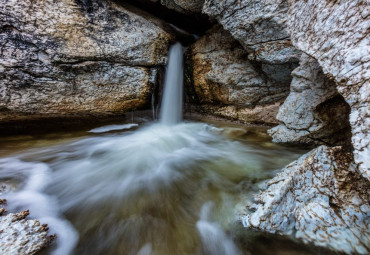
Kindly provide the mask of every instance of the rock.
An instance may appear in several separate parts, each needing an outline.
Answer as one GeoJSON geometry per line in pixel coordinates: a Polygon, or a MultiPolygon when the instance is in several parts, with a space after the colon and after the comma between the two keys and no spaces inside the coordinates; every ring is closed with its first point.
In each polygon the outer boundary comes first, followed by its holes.
{"type": "Polygon", "coordinates": [[[167,47],[172,37],[161,27],[161,22],[148,15],[142,17],[133,10],[127,10],[110,1],[90,1],[64,0],[60,1],[44,0],[35,2],[22,0],[1,1],[0,18],[1,22],[0,35],[0,110],[0,120],[25,116],[32,119],[35,114],[47,116],[63,115],[116,114],[145,106],[150,102],[151,94],[157,81],[158,66],[166,64],[167,47]]]}
{"type": "Polygon", "coordinates": [[[231,36],[240,42],[244,49],[249,53],[248,58],[251,61],[262,71],[263,75],[271,81],[288,86],[292,78],[290,74],[293,69],[297,67],[300,53],[291,43],[287,29],[287,17],[288,7],[287,0],[270,1],[268,0],[248,0],[234,1],[206,0],[203,7],[203,12],[216,20],[222,25],[225,30],[230,32],[231,36]]]}
{"type": "Polygon", "coordinates": [[[234,38],[238,40],[247,51],[253,53],[252,59],[264,62],[278,64],[290,62],[297,62],[299,57],[299,52],[294,48],[290,42],[289,35],[287,29],[287,19],[288,5],[287,0],[279,0],[275,1],[263,0],[246,0],[234,1],[228,0],[224,1],[218,0],[206,0],[203,7],[203,12],[216,20],[223,26],[225,30],[229,31],[234,38]]]}
{"type": "Polygon", "coordinates": [[[190,13],[201,13],[204,1],[205,0],[161,0],[161,4],[169,8],[185,14],[190,13]]]}
{"type": "Polygon", "coordinates": [[[370,232],[368,228],[368,220],[370,216],[369,198],[369,182],[358,174],[355,170],[352,163],[353,159],[351,154],[345,152],[339,147],[330,148],[325,146],[320,146],[284,168],[278,175],[267,183],[267,188],[256,197],[256,204],[252,205],[253,213],[242,217],[243,225],[248,228],[287,235],[291,235],[308,243],[312,243],[318,246],[327,246],[336,251],[349,253],[368,254],[370,243],[370,232]]]}
{"type": "Polygon", "coordinates": [[[28,210],[20,213],[10,213],[5,216],[0,216],[0,253],[10,255],[32,255],[37,253],[41,250],[48,246],[55,236],[48,236],[48,229],[47,225],[41,225],[39,221],[35,220],[28,220],[24,218],[29,214],[28,210]]]}
{"type": "Polygon", "coordinates": [[[286,96],[288,91],[289,83],[283,83],[267,78],[263,71],[253,65],[248,59],[248,54],[238,42],[219,26],[215,26],[194,44],[190,48],[187,53],[187,57],[186,86],[188,90],[188,94],[194,102],[201,105],[202,110],[217,115],[248,122],[265,122],[272,123],[276,122],[275,117],[279,104],[286,96]]]}
{"type": "Polygon", "coordinates": [[[368,1],[357,0],[349,1],[343,0],[333,1],[297,0],[295,1],[289,1],[289,32],[294,46],[316,59],[322,68],[324,73],[336,81],[339,92],[351,107],[350,121],[352,130],[352,142],[354,149],[354,157],[359,169],[363,176],[370,180],[370,121],[370,111],[369,107],[370,103],[370,32],[370,24],[369,20],[370,10],[368,1]]]}
{"type": "Polygon", "coordinates": [[[274,142],[282,142],[335,145],[344,145],[350,148],[350,139],[351,135],[349,122],[348,118],[350,109],[348,105],[337,91],[335,82],[331,81],[323,74],[322,69],[315,59],[303,54],[301,58],[301,63],[299,67],[292,72],[293,78],[291,85],[291,91],[284,103],[280,108],[277,117],[282,123],[278,126],[273,128],[269,132],[272,137],[274,142]]]}

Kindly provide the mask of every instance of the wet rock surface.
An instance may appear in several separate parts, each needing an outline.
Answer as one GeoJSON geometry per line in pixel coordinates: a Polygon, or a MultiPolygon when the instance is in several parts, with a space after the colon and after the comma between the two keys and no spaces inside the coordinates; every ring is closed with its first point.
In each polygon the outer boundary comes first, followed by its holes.
{"type": "MultiPolygon", "coordinates": [[[[0,253],[10,255],[32,255],[37,253],[51,244],[56,237],[56,235],[48,236],[48,226],[44,224],[42,226],[38,220],[30,219],[25,219],[29,214],[28,210],[17,213],[8,213],[4,208],[7,204],[7,199],[0,199],[0,253]]],[[[13,191],[15,187],[9,183],[0,181],[0,195],[13,191]]]]}
{"type": "Polygon", "coordinates": [[[369,121],[370,111],[370,57],[370,41],[369,2],[359,0],[349,1],[344,0],[336,1],[329,1],[299,0],[297,1],[289,1],[289,31],[294,46],[316,59],[322,68],[324,73],[336,81],[339,92],[351,107],[350,120],[352,135],[352,142],[354,149],[354,158],[359,167],[359,171],[368,179],[370,179],[370,125],[369,121]]]}
{"type": "Polygon", "coordinates": [[[140,16],[132,10],[127,10],[109,1],[94,1],[86,2],[65,0],[57,2],[46,0],[36,2],[24,1],[2,1],[0,11],[1,26],[0,31],[0,109],[0,119],[8,119],[24,116],[31,118],[35,114],[47,116],[58,115],[115,114],[142,107],[150,102],[151,94],[157,83],[158,68],[166,63],[167,48],[172,37],[161,28],[161,22],[148,15],[144,17],[140,16]]]}
{"type": "Polygon", "coordinates": [[[39,221],[33,220],[25,219],[29,213],[28,211],[24,211],[20,213],[10,213],[6,215],[0,215],[0,253],[10,255],[31,255],[36,254],[43,249],[49,245],[55,238],[55,236],[48,236],[48,229],[47,225],[41,225],[39,221]]]}
{"type": "Polygon", "coordinates": [[[250,214],[241,218],[245,227],[274,233],[289,234],[308,243],[313,243],[318,246],[326,246],[334,250],[347,253],[367,254],[369,250],[370,232],[368,228],[368,223],[370,208],[368,202],[370,198],[368,193],[369,185],[368,181],[359,175],[354,167],[352,155],[343,151],[340,147],[331,147],[322,146],[306,154],[296,161],[287,166],[274,178],[266,183],[266,189],[256,197],[256,203],[250,206],[250,214]]]}
{"type": "Polygon", "coordinates": [[[255,122],[276,123],[275,116],[280,103],[286,97],[289,87],[289,71],[287,75],[288,82],[282,82],[269,78],[260,67],[248,60],[248,54],[242,46],[226,31],[219,26],[215,26],[203,37],[196,42],[187,52],[188,68],[186,73],[187,81],[188,94],[195,103],[199,104],[202,110],[218,115],[247,122],[255,122]]]}
{"type": "Polygon", "coordinates": [[[301,58],[301,62],[299,67],[292,72],[293,78],[291,85],[291,91],[284,103],[280,108],[277,119],[283,123],[269,131],[275,142],[282,142],[314,144],[339,145],[343,145],[347,147],[351,147],[351,136],[349,120],[349,115],[350,107],[338,93],[335,82],[330,80],[323,74],[322,69],[315,59],[303,54],[301,58]]]}

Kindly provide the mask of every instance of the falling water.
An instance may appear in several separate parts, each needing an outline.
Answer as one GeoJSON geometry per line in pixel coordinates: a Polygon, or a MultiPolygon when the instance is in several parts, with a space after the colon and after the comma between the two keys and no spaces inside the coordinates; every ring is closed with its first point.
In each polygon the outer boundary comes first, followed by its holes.
{"type": "Polygon", "coordinates": [[[183,90],[183,51],[181,43],[176,43],[170,48],[169,55],[169,60],[166,72],[166,75],[164,87],[164,95],[162,101],[160,116],[160,120],[162,124],[169,125],[175,124],[180,122],[182,118],[182,112],[183,90]]]}

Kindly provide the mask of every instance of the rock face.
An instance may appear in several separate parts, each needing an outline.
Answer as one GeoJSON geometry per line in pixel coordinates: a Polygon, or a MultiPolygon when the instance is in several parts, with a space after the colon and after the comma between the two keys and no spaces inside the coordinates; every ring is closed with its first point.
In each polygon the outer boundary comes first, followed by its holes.
{"type": "Polygon", "coordinates": [[[291,234],[307,243],[311,242],[319,246],[328,246],[333,250],[350,253],[368,254],[370,243],[370,232],[368,226],[368,222],[370,215],[370,208],[368,203],[370,199],[368,191],[370,187],[368,181],[359,175],[351,163],[353,159],[351,154],[343,152],[340,147],[330,147],[320,146],[284,168],[282,172],[267,183],[267,189],[256,197],[256,203],[250,207],[254,212],[242,218],[245,227],[275,233],[291,234]]]}
{"type": "Polygon", "coordinates": [[[11,213],[4,216],[0,216],[0,254],[17,255],[32,255],[37,253],[48,245],[55,237],[47,234],[48,230],[47,225],[41,225],[39,221],[35,220],[26,220],[25,217],[29,214],[28,210],[20,213],[11,213]]]}
{"type": "Polygon", "coordinates": [[[142,107],[147,104],[156,81],[159,66],[165,64],[170,35],[161,28],[159,21],[149,16],[142,17],[131,10],[126,10],[110,1],[93,0],[88,2],[73,0],[64,0],[60,1],[44,0],[35,2],[29,1],[1,1],[0,14],[1,25],[0,30],[0,120],[21,116],[32,118],[33,114],[48,116],[55,115],[114,114],[142,107]]]}
{"type": "Polygon", "coordinates": [[[246,0],[234,1],[206,0],[201,11],[219,22],[226,31],[222,38],[216,34],[222,33],[213,29],[193,46],[191,54],[193,68],[194,92],[205,110],[214,114],[245,122],[278,123],[275,117],[282,100],[287,96],[287,91],[292,78],[291,73],[297,66],[300,54],[291,44],[287,28],[287,19],[288,5],[286,0],[274,1],[260,0],[244,1],[246,0]],[[232,38],[238,41],[240,45],[234,42],[232,38]],[[231,35],[226,35],[227,31],[231,35]]]}
{"type": "MultiPolygon", "coordinates": [[[[215,26],[203,37],[196,42],[188,51],[187,56],[188,62],[186,74],[187,82],[184,86],[188,88],[188,93],[196,104],[200,105],[203,111],[221,116],[248,122],[259,122],[276,123],[275,117],[280,103],[286,97],[289,87],[289,83],[284,83],[268,78],[258,65],[252,64],[248,59],[248,54],[242,46],[238,42],[219,26],[215,26]]],[[[290,77],[289,72],[286,76],[290,77]]]]}
{"type": "Polygon", "coordinates": [[[185,14],[190,13],[201,13],[204,1],[205,0],[160,0],[161,4],[169,8],[185,14]]]}
{"type": "Polygon", "coordinates": [[[343,0],[333,1],[297,0],[295,1],[289,1],[289,31],[294,46],[316,59],[322,68],[324,73],[332,78],[336,81],[338,90],[351,107],[350,122],[352,130],[352,142],[354,149],[354,158],[363,176],[370,180],[370,108],[370,24],[369,20],[370,10],[368,1],[357,0],[349,1],[343,0]]]}
{"type": "Polygon", "coordinates": [[[240,0],[236,1],[206,0],[203,7],[203,12],[216,20],[223,26],[225,30],[229,31],[234,38],[238,40],[247,51],[253,53],[249,58],[262,62],[272,64],[279,64],[293,62],[298,62],[299,52],[291,45],[287,28],[287,20],[288,4],[287,0],[279,0],[275,1],[263,0],[240,0]]]}
{"type": "Polygon", "coordinates": [[[277,119],[283,123],[269,131],[272,137],[274,142],[306,143],[311,144],[341,145],[350,147],[351,132],[348,117],[350,109],[348,105],[338,93],[335,82],[331,81],[323,74],[322,69],[315,59],[303,54],[301,58],[301,62],[299,67],[292,72],[293,78],[291,85],[291,91],[284,103],[280,108],[277,119]]]}

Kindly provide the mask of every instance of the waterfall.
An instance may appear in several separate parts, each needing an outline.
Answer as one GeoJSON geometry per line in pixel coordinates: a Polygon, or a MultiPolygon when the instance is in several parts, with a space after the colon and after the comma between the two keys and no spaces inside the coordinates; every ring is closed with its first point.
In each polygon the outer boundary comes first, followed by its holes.
{"type": "Polygon", "coordinates": [[[164,88],[164,93],[161,106],[160,117],[160,121],[162,124],[169,125],[175,124],[180,122],[182,118],[183,91],[183,51],[181,43],[177,43],[172,45],[169,52],[169,61],[166,70],[166,74],[164,88]]]}

